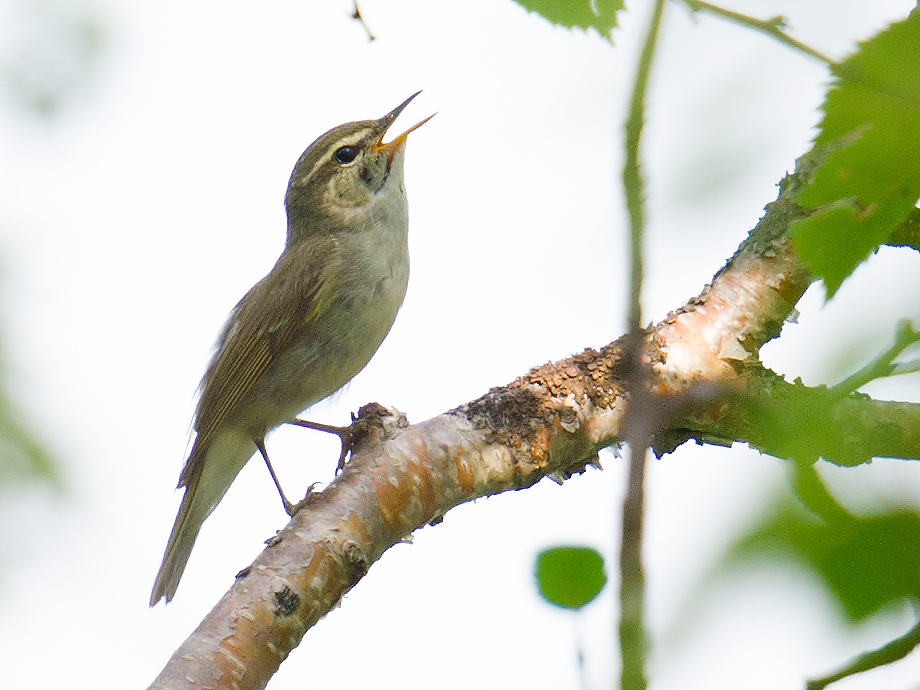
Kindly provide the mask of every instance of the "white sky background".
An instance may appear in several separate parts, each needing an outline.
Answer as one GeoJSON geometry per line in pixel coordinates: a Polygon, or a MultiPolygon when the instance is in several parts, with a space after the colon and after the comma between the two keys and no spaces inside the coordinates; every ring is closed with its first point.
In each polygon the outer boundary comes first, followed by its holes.
{"type": "MultiPolygon", "coordinates": [[[[61,463],[66,492],[18,489],[0,493],[0,663],[5,688],[144,688],[286,517],[261,461],[247,467],[203,530],[173,604],[149,610],[146,602],[181,495],[173,490],[186,449],[196,387],[227,311],[272,265],[284,241],[284,187],[298,154],[324,130],[349,120],[379,117],[418,89],[424,89],[393,129],[399,131],[436,110],[439,115],[410,137],[406,163],[412,268],[408,297],[390,336],[366,370],[338,397],[313,409],[309,418],[338,423],[370,399],[398,407],[417,422],[474,398],[539,364],[612,341],[624,331],[625,214],[619,188],[622,119],[649,3],[631,3],[611,46],[596,35],[557,29],[506,0],[361,2],[376,43],[349,17],[349,1],[110,3],[98,6],[112,39],[100,80],[77,108],[55,124],[35,123],[8,107],[0,111],[0,248],[8,385],[61,463]]],[[[577,689],[574,617],[542,605],[531,582],[536,550],[561,541],[592,545],[615,564],[624,463],[604,453],[605,471],[465,505],[386,554],[337,609],[312,630],[269,685],[274,690],[309,687],[577,689]]],[[[776,194],[775,183],[809,145],[827,71],[813,61],[749,31],[706,17],[694,23],[681,5],[669,4],[650,95],[645,144],[649,227],[645,316],[652,322],[696,293],[729,256],[776,194]]],[[[784,464],[747,449],[685,448],[649,466],[647,560],[649,620],[653,637],[652,688],[791,688],[908,629],[908,610],[895,610],[848,634],[822,591],[787,569],[732,579],[676,626],[688,596],[722,547],[784,483],[784,464]]],[[[833,382],[889,343],[897,318],[920,320],[916,252],[881,250],[825,308],[818,288],[802,300],[800,322],[764,350],[768,365],[810,383],[833,382]]],[[[731,7],[763,17],[786,13],[797,37],[834,56],[910,9],[912,1],[737,1],[731,7]]],[[[291,496],[333,476],[336,442],[308,430],[284,429],[271,438],[271,455],[291,496]]],[[[582,615],[589,689],[612,687],[615,680],[615,581],[582,615]]],[[[878,461],[870,467],[826,473],[842,493],[917,500],[920,475],[909,463],[878,461]]],[[[834,686],[843,689],[915,686],[920,658],[834,686]]],[[[870,389],[880,397],[919,400],[916,375],[870,389]]]]}

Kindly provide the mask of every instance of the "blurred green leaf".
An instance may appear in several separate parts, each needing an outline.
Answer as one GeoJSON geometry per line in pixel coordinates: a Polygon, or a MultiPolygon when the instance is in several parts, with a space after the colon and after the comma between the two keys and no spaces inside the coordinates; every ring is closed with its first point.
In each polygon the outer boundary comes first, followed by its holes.
{"type": "Polygon", "coordinates": [[[537,557],[535,573],[540,594],[548,603],[564,608],[580,610],[600,593],[606,583],[603,558],[596,550],[585,547],[557,547],[542,551],[537,557]]]}
{"type": "Polygon", "coordinates": [[[56,467],[47,451],[22,422],[13,406],[0,390],[0,485],[17,481],[41,479],[53,485],[58,482],[56,467]]]}
{"type": "Polygon", "coordinates": [[[31,430],[6,390],[6,369],[0,356],[0,486],[18,482],[40,480],[52,485],[59,483],[57,468],[51,456],[31,430]]]}
{"type": "Polygon", "coordinates": [[[833,420],[837,407],[841,402],[841,397],[831,390],[824,387],[807,387],[797,378],[792,386],[785,384],[771,389],[770,397],[751,400],[753,422],[749,430],[751,441],[758,450],[776,457],[810,463],[822,459],[840,466],[853,466],[869,462],[873,459],[867,449],[867,445],[861,437],[843,433],[833,420]]]}
{"type": "Polygon", "coordinates": [[[852,624],[860,622],[889,604],[907,599],[920,602],[920,515],[911,510],[903,509],[878,515],[822,520],[789,501],[732,546],[726,557],[725,564],[735,564],[756,555],[785,560],[792,558],[820,578],[852,624]]]}
{"type": "MultiPolygon", "coordinates": [[[[35,434],[30,423],[22,414],[8,388],[8,370],[0,346],[0,487],[26,482],[43,482],[47,485],[60,487],[60,478],[57,465],[45,446],[35,434]]],[[[0,327],[5,326],[5,319],[0,319],[0,327]]]]}
{"type": "Polygon", "coordinates": [[[6,14],[8,25],[4,36],[6,45],[0,52],[0,83],[11,100],[33,114],[50,119],[58,115],[89,91],[98,76],[107,41],[106,32],[91,2],[83,0],[18,0],[6,14]]]}
{"type": "Polygon", "coordinates": [[[920,197],[920,13],[913,13],[907,18],[860,45],[860,50],[832,69],[835,79],[823,106],[824,115],[816,142],[816,147],[827,147],[833,151],[820,166],[811,183],[798,196],[799,204],[818,210],[808,218],[793,222],[792,231],[798,252],[811,271],[824,280],[829,299],[847,276],[888,238],[897,225],[905,219],[920,197]]]}
{"type": "Polygon", "coordinates": [[[569,28],[580,28],[586,30],[592,27],[596,29],[602,37],[610,40],[612,31],[617,25],[617,13],[624,8],[624,0],[514,0],[520,5],[529,11],[539,14],[551,23],[569,28]]]}

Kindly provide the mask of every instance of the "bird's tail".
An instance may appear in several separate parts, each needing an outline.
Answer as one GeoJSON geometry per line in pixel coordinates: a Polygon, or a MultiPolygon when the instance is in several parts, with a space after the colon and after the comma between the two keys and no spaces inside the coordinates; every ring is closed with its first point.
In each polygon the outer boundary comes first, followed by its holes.
{"type": "Polygon", "coordinates": [[[198,472],[191,479],[186,487],[182,502],[167,544],[162,562],[154,584],[150,600],[150,607],[155,606],[162,597],[168,602],[172,600],[188,561],[200,529],[210,510],[199,491],[202,473],[198,472]]]}
{"type": "Polygon", "coordinates": [[[212,445],[206,452],[206,456],[195,461],[197,448],[193,448],[188,464],[194,469],[186,476],[184,472],[185,491],[179,511],[172,529],[150,598],[150,607],[155,606],[164,596],[167,603],[172,600],[184,571],[202,524],[224,496],[230,485],[255,450],[254,444],[248,440],[226,438],[227,444],[219,443],[212,445]]]}

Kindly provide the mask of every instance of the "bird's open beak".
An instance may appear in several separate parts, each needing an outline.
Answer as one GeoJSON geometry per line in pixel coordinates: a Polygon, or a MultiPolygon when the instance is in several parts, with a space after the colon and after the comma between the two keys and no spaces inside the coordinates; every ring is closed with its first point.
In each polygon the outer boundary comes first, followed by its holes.
{"type": "Polygon", "coordinates": [[[419,91],[411,96],[389,113],[378,120],[381,129],[379,137],[377,141],[372,148],[374,152],[386,151],[388,160],[391,163],[395,154],[407,139],[409,134],[420,127],[433,117],[435,114],[429,116],[414,125],[387,143],[383,143],[382,139],[391,125],[410,102],[421,92],[419,91]]]}

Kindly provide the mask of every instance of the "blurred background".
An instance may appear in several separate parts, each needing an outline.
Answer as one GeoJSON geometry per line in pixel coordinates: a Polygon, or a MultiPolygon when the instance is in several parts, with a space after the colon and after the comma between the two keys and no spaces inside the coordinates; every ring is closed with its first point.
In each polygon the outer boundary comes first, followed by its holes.
{"type": "MultiPolygon", "coordinates": [[[[352,16],[352,2],[3,0],[0,9],[0,332],[3,353],[0,482],[0,664],[7,687],[144,688],[286,517],[262,463],[250,463],[205,526],[173,604],[150,610],[146,602],[181,495],[173,490],[187,449],[196,388],[227,312],[274,263],[284,241],[283,193],[295,159],[319,134],[345,121],[378,117],[423,88],[395,129],[439,113],[410,138],[406,166],[413,278],[397,324],[375,358],[344,392],[312,409],[309,418],[338,424],[371,399],[400,408],[415,423],[466,402],[541,363],[613,341],[625,330],[625,217],[619,185],[624,113],[650,3],[630,2],[611,43],[595,33],[556,28],[508,0],[360,2],[375,42],[352,16]]],[[[332,613],[311,631],[269,685],[276,690],[328,684],[385,688],[580,688],[575,645],[584,645],[585,688],[610,688],[617,678],[615,570],[606,591],[578,616],[546,606],[533,587],[533,560],[539,549],[564,542],[592,546],[616,563],[625,463],[604,452],[604,470],[459,507],[386,555],[332,613]]],[[[793,688],[908,630],[914,618],[907,604],[893,604],[853,627],[812,573],[768,558],[709,577],[724,550],[789,494],[785,462],[740,448],[685,447],[649,465],[646,559],[652,688],[793,688]]],[[[650,92],[643,152],[648,188],[646,321],[656,321],[700,291],[776,196],[776,183],[810,145],[829,73],[822,65],[763,37],[669,3],[650,92]]],[[[802,315],[762,355],[773,369],[811,384],[837,382],[890,344],[899,317],[920,322],[920,279],[915,251],[882,249],[825,305],[821,286],[813,287],[799,306],[802,315]]],[[[764,18],[786,14],[793,35],[836,59],[914,7],[908,0],[733,0],[731,8],[764,18]]],[[[909,463],[879,460],[857,469],[820,468],[825,480],[851,509],[920,504],[920,472],[909,463]]],[[[269,442],[273,460],[289,496],[333,479],[337,441],[302,429],[280,429],[269,442]]],[[[835,686],[843,689],[916,687],[919,655],[835,686]]],[[[916,374],[866,387],[876,397],[920,401],[916,374]]]]}

